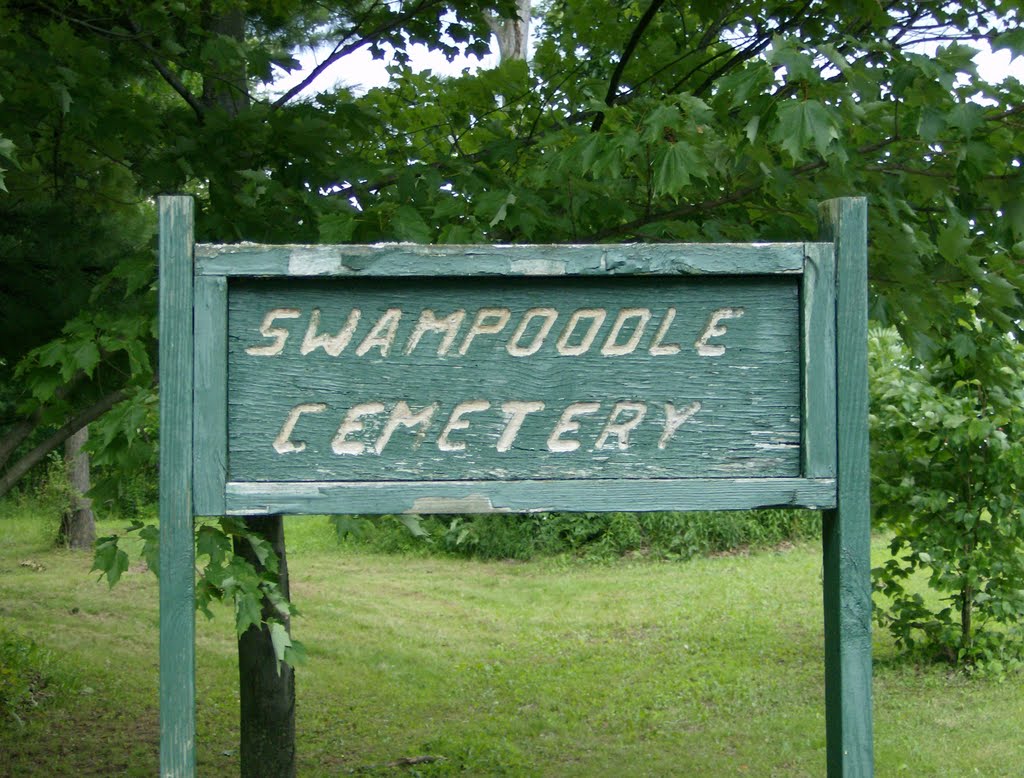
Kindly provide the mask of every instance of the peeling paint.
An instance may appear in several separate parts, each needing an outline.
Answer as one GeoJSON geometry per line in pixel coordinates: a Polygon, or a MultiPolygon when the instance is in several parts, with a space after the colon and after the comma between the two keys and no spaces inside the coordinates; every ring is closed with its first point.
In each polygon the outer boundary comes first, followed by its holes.
{"type": "Polygon", "coordinates": [[[531,259],[526,259],[522,260],[512,260],[511,265],[511,271],[516,274],[529,275],[552,276],[561,276],[566,274],[566,262],[557,260],[531,259]]]}
{"type": "Polygon", "coordinates": [[[494,506],[490,498],[485,495],[477,494],[472,494],[465,497],[457,498],[437,496],[415,498],[411,508],[404,513],[428,513],[489,513],[512,512],[507,509],[494,506]]]}

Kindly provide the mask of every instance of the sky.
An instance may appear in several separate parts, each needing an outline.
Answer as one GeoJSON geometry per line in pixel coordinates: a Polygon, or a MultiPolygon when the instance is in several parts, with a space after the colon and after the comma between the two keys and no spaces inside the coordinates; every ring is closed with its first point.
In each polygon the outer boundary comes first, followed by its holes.
{"type": "MultiPolygon", "coordinates": [[[[335,63],[316,79],[306,94],[310,95],[330,90],[339,84],[352,87],[358,94],[388,83],[387,61],[373,59],[368,48],[363,48],[335,63]]],[[[481,67],[493,67],[498,61],[496,39],[492,37],[492,53],[484,58],[462,56],[449,63],[442,55],[418,44],[409,48],[411,66],[417,71],[429,69],[440,75],[454,76],[467,69],[474,70],[481,67]]],[[[994,52],[987,50],[980,52],[975,59],[981,78],[988,82],[998,82],[1009,75],[1024,82],[1024,56],[1012,60],[1009,51],[994,52]]],[[[305,51],[299,53],[298,58],[302,64],[302,71],[295,71],[274,84],[273,93],[281,94],[304,77],[327,52],[305,51]]]]}

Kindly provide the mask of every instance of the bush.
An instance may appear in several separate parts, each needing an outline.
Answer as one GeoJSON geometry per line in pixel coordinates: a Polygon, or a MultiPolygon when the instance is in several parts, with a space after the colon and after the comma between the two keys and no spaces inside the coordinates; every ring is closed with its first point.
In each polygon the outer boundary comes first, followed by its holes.
{"type": "Polygon", "coordinates": [[[376,521],[350,516],[332,517],[341,541],[369,550],[387,553],[438,553],[485,560],[527,560],[544,556],[567,555],[590,559],[613,559],[628,555],[665,559],[687,559],[699,554],[729,551],[749,547],[769,547],[792,541],[820,537],[820,515],[810,511],[765,510],[736,512],[652,513],[548,513],[517,515],[495,514],[420,517],[414,526],[424,533],[418,538],[410,534],[408,517],[384,517],[376,521]]]}
{"type": "Polygon", "coordinates": [[[1024,530],[1020,484],[1024,484],[1024,409],[1021,346],[975,315],[972,302],[965,299],[956,332],[927,363],[914,359],[893,330],[872,330],[870,372],[872,391],[873,500],[877,522],[892,532],[891,558],[874,571],[876,588],[886,596],[875,616],[903,647],[960,664],[996,666],[1020,658],[1021,644],[1015,628],[1024,613],[1024,557],[1020,554],[1024,530]],[[919,589],[923,578],[938,597],[926,597],[919,589]]]}

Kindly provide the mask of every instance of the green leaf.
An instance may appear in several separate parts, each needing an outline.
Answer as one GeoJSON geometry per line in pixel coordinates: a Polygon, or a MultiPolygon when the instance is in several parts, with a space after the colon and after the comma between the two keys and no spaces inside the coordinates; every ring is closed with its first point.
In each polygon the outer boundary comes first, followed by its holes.
{"type": "Polygon", "coordinates": [[[750,119],[745,128],[744,132],[749,142],[753,144],[757,138],[761,117],[756,115],[750,119]]]}
{"type": "Polygon", "coordinates": [[[502,202],[495,215],[490,222],[488,226],[493,227],[506,219],[507,214],[507,210],[510,205],[514,205],[517,199],[515,195],[510,192],[502,202]]]}
{"type": "Polygon", "coordinates": [[[160,537],[159,528],[154,525],[147,525],[139,528],[139,535],[143,542],[143,546],[141,551],[141,555],[147,566],[159,579],[160,572],[160,537]]]}
{"type": "Polygon", "coordinates": [[[212,525],[204,524],[199,529],[197,533],[196,548],[197,556],[208,556],[211,565],[218,566],[222,564],[232,549],[231,538],[220,529],[212,525]]]}
{"type": "Polygon", "coordinates": [[[421,524],[421,517],[411,514],[402,514],[395,517],[401,524],[403,524],[414,537],[428,537],[429,533],[421,524]]]}
{"type": "Polygon", "coordinates": [[[286,661],[287,652],[293,645],[287,629],[283,623],[273,621],[268,624],[272,643],[277,663],[277,670],[280,675],[281,663],[286,661]]]}
{"type": "Polygon", "coordinates": [[[276,572],[278,568],[278,562],[276,554],[271,543],[265,539],[255,534],[247,533],[246,537],[251,547],[259,562],[263,567],[272,572],[276,572]]]}
{"type": "Polygon", "coordinates": [[[86,341],[78,345],[72,353],[72,359],[75,367],[83,371],[87,376],[91,377],[95,368],[100,363],[100,352],[94,341],[86,341]]]}
{"type": "Polygon", "coordinates": [[[818,77],[813,58],[810,54],[798,48],[794,42],[777,36],[773,42],[769,59],[774,65],[784,67],[786,71],[786,79],[789,83],[813,80],[818,77]]]}
{"type": "Polygon", "coordinates": [[[251,627],[259,627],[262,622],[261,607],[261,597],[258,590],[240,589],[235,593],[234,598],[236,614],[236,634],[240,637],[251,627]]]}
{"type": "Polygon", "coordinates": [[[416,243],[430,243],[434,234],[415,207],[407,205],[400,205],[396,211],[393,222],[393,226],[396,236],[401,240],[416,243]]]}
{"type": "Polygon", "coordinates": [[[993,38],[991,42],[991,46],[994,51],[1005,49],[1009,50],[1015,57],[1024,55],[1024,27],[1017,25],[1013,25],[993,38]]]}
{"type": "Polygon", "coordinates": [[[985,110],[983,106],[973,102],[964,102],[953,108],[947,115],[947,122],[949,126],[959,129],[965,137],[970,138],[978,127],[985,123],[985,110]]]}
{"type": "Polygon", "coordinates": [[[830,144],[840,136],[832,116],[822,104],[816,100],[787,101],[778,108],[778,124],[774,137],[789,154],[794,162],[803,160],[805,147],[812,144],[820,156],[824,157],[828,156],[830,144]]]}
{"type": "Polygon", "coordinates": [[[347,243],[352,240],[356,226],[356,219],[352,213],[334,213],[321,216],[318,223],[320,240],[324,243],[347,243]]]}
{"type": "Polygon", "coordinates": [[[97,539],[94,549],[94,557],[92,571],[99,571],[106,577],[109,587],[113,587],[119,580],[123,573],[128,570],[129,562],[127,554],[118,547],[119,536],[108,536],[97,539]]]}
{"type": "Polygon", "coordinates": [[[699,177],[704,177],[706,172],[694,147],[684,141],[679,141],[669,145],[660,152],[656,158],[656,166],[654,178],[654,189],[656,194],[673,196],[678,194],[680,190],[689,185],[692,175],[699,177]]]}

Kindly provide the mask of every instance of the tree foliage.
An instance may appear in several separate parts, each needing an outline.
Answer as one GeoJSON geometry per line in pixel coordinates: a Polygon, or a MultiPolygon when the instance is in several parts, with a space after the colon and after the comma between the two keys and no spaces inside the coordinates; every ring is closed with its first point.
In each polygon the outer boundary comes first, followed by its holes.
{"type": "Polygon", "coordinates": [[[889,602],[875,614],[903,647],[939,655],[956,664],[1000,667],[1021,657],[1019,625],[1024,618],[1024,556],[1020,555],[1024,534],[1024,449],[1024,347],[976,315],[977,299],[964,299],[957,331],[926,364],[915,359],[892,330],[874,330],[871,366],[873,393],[872,429],[875,478],[873,495],[877,516],[892,535],[889,558],[875,572],[878,588],[889,602]],[[922,590],[926,580],[931,593],[922,590]]]}
{"type": "MultiPolygon", "coordinates": [[[[0,0],[0,246],[8,267],[0,308],[8,335],[0,349],[3,392],[0,494],[34,461],[89,420],[101,418],[90,447],[112,472],[152,461],[155,355],[151,198],[165,191],[196,196],[198,240],[290,242],[561,242],[790,240],[815,237],[817,203],[834,196],[862,194],[870,201],[872,316],[898,328],[918,358],[936,366],[959,331],[965,292],[972,294],[973,317],[1000,333],[1020,333],[1019,307],[1024,253],[1024,205],[1021,201],[1024,88],[1016,79],[985,83],[973,62],[979,45],[1024,54],[1017,5],[999,0],[837,0],[696,2],[553,0],[534,10],[539,30],[534,59],[448,79],[412,69],[408,46],[419,42],[448,56],[486,49],[489,18],[515,16],[516,1],[427,0],[301,3],[297,0],[204,0],[198,3],[96,0],[0,0]],[[343,86],[314,96],[311,79],[364,45],[377,55],[394,51],[390,84],[363,94],[343,86]],[[322,63],[286,91],[274,88],[302,47],[317,47],[322,63]]],[[[995,349],[991,337],[976,348],[995,349]]]]}

